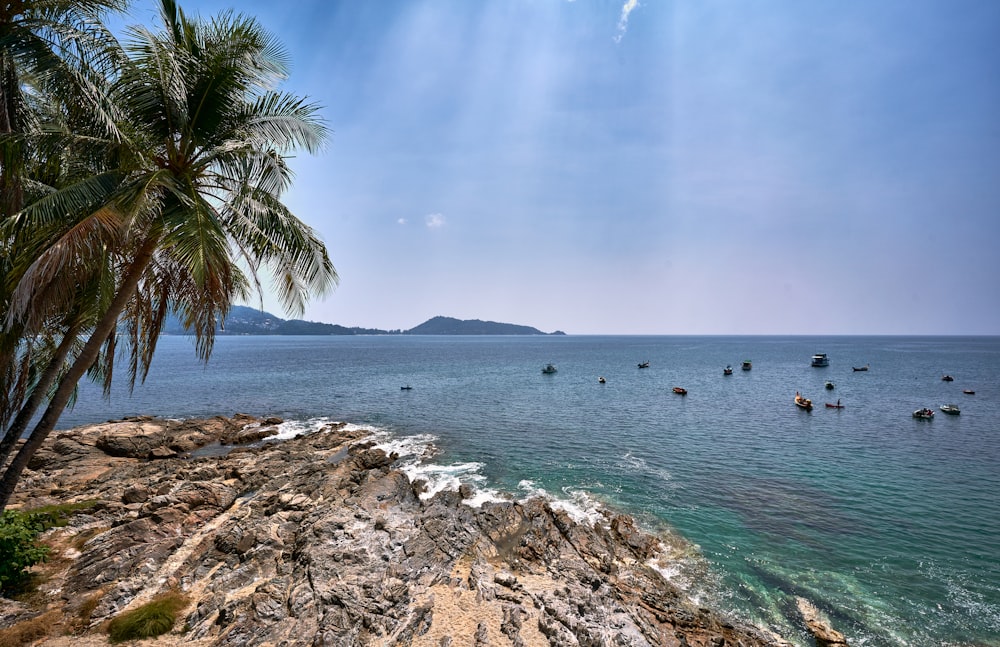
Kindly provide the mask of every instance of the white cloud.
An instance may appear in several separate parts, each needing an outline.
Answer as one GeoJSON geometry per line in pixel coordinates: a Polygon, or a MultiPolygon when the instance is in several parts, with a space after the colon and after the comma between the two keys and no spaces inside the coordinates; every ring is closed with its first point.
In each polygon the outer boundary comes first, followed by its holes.
{"type": "Polygon", "coordinates": [[[444,226],[446,222],[444,216],[439,213],[435,213],[425,216],[425,223],[427,227],[431,229],[435,229],[440,228],[444,226]]]}
{"type": "Polygon", "coordinates": [[[617,28],[617,33],[614,38],[614,42],[618,43],[622,40],[627,30],[629,16],[632,11],[639,6],[638,0],[627,0],[623,6],[617,28]]]}
{"type": "Polygon", "coordinates": [[[402,217],[398,219],[397,222],[400,225],[406,225],[408,221],[407,220],[406,218],[402,218],[402,217]]]}

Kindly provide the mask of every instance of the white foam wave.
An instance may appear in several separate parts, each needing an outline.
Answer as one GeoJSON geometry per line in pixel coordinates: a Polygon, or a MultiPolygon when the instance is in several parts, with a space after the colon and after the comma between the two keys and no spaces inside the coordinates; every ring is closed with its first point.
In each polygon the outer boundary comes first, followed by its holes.
{"type": "Polygon", "coordinates": [[[604,521],[601,504],[584,490],[567,487],[562,489],[562,497],[554,496],[531,480],[525,479],[518,482],[518,489],[525,493],[525,499],[536,497],[544,498],[553,509],[564,512],[577,523],[585,526],[604,521]]]}
{"type": "Polygon", "coordinates": [[[425,487],[419,498],[426,500],[443,491],[456,491],[464,485],[469,486],[472,490],[474,496],[464,499],[463,503],[472,507],[481,507],[485,502],[503,500],[502,494],[497,490],[485,487],[486,477],[480,473],[483,463],[473,462],[446,464],[435,463],[430,460],[440,453],[434,443],[436,436],[429,434],[419,434],[411,436],[398,436],[387,430],[378,429],[366,441],[374,441],[374,447],[390,454],[397,454],[397,466],[405,474],[411,482],[424,481],[425,487]]]}
{"type": "Polygon", "coordinates": [[[430,434],[419,434],[411,436],[398,436],[387,430],[383,429],[372,428],[372,435],[358,442],[373,442],[375,448],[382,450],[388,455],[395,453],[404,464],[415,461],[420,462],[428,459],[439,453],[433,443],[437,438],[430,434]]]}
{"type": "MultiPolygon", "coordinates": [[[[331,425],[336,425],[336,429],[349,431],[368,430],[374,433],[377,428],[368,426],[340,422],[327,417],[319,417],[303,420],[290,420],[274,425],[278,433],[265,439],[265,442],[291,439],[324,431],[331,425]]],[[[259,421],[245,425],[242,429],[247,430],[262,427],[263,423],[259,421]]]]}
{"type": "MultiPolygon", "coordinates": [[[[397,466],[411,482],[424,481],[425,487],[419,498],[426,500],[443,491],[456,491],[464,485],[470,487],[473,494],[463,500],[464,504],[477,508],[488,502],[510,500],[510,496],[487,485],[487,479],[481,472],[484,464],[476,461],[450,464],[435,463],[430,460],[441,453],[435,444],[437,437],[428,433],[400,436],[387,429],[370,425],[344,424],[327,417],[318,417],[305,420],[290,420],[277,425],[278,434],[267,439],[271,441],[285,440],[324,431],[329,425],[337,424],[336,428],[351,431],[363,430],[371,433],[355,442],[368,442],[388,455],[397,455],[397,466]]],[[[521,480],[517,489],[524,493],[523,500],[535,497],[545,498],[553,509],[565,512],[577,523],[591,525],[605,520],[600,502],[583,489],[564,487],[560,496],[553,495],[530,480],[521,480]]]]}
{"type": "Polygon", "coordinates": [[[631,473],[645,473],[650,475],[661,481],[666,485],[673,482],[673,476],[668,470],[650,465],[646,459],[627,451],[621,458],[618,465],[622,469],[631,473]]]}

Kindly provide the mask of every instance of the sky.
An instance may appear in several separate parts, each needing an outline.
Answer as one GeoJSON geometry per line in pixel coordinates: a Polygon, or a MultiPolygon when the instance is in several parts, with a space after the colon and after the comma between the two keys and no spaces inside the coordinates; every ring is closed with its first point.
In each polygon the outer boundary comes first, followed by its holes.
{"type": "MultiPolygon", "coordinates": [[[[409,329],[436,315],[513,323],[576,334],[1000,334],[1000,3],[987,0],[818,0],[814,2],[702,0],[488,0],[268,1],[181,0],[184,11],[207,18],[229,8],[255,17],[287,47],[293,71],[282,89],[310,97],[334,134],[322,154],[294,158],[295,182],[284,202],[324,239],[341,279],[336,291],[311,301],[302,319],[381,329],[409,329]]],[[[154,2],[138,0],[136,21],[151,22],[154,2]]],[[[264,309],[288,318],[269,294],[264,309]]]]}

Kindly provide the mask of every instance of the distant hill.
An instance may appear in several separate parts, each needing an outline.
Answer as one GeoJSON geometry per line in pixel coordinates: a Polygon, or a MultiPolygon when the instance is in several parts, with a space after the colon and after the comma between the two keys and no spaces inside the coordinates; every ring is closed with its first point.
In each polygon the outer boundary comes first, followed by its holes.
{"type": "MultiPolygon", "coordinates": [[[[438,316],[410,330],[386,330],[343,326],[332,324],[299,320],[286,320],[261,310],[244,306],[233,306],[222,327],[217,330],[217,335],[377,335],[400,334],[425,335],[542,335],[546,334],[532,327],[476,320],[462,320],[438,316]]],[[[188,334],[176,317],[170,316],[163,330],[168,334],[188,334]]],[[[564,335],[562,331],[555,331],[552,335],[564,335]]]]}
{"type": "MultiPolygon", "coordinates": [[[[474,320],[462,320],[441,316],[437,316],[403,333],[405,334],[420,335],[543,335],[547,334],[533,327],[488,321],[474,320]]],[[[560,331],[551,334],[565,334],[560,331]]]]}
{"type": "MultiPolygon", "coordinates": [[[[244,306],[233,306],[222,327],[217,330],[217,335],[366,335],[391,334],[390,331],[355,327],[345,327],[340,325],[300,320],[286,320],[261,310],[244,306]]],[[[176,317],[171,316],[164,328],[164,332],[170,334],[188,334],[176,317]]]]}

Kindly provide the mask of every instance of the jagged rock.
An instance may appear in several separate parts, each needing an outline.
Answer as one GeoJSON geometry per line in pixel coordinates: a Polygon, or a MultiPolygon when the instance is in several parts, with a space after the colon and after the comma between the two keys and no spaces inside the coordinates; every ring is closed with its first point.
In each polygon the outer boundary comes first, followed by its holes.
{"type": "Polygon", "coordinates": [[[168,447],[160,446],[152,449],[149,453],[148,457],[151,459],[159,459],[172,458],[177,457],[179,453],[168,447]]]}
{"type": "Polygon", "coordinates": [[[278,429],[273,426],[251,426],[227,435],[222,438],[220,442],[226,445],[243,445],[253,443],[278,434],[278,429]]]}
{"type": "Polygon", "coordinates": [[[147,501],[150,497],[150,492],[147,488],[139,486],[133,486],[126,489],[122,496],[122,502],[126,504],[141,503],[147,501]]]}
{"type": "Polygon", "coordinates": [[[831,627],[829,622],[818,609],[809,601],[801,597],[796,597],[797,607],[808,629],[815,639],[817,647],[848,647],[845,636],[831,627]]]}
{"type": "MultiPolygon", "coordinates": [[[[489,502],[476,509],[467,505],[471,491],[444,491],[424,500],[425,489],[394,468],[396,459],[364,440],[365,432],[333,424],[312,435],[254,446],[213,457],[145,459],[156,448],[198,447],[281,423],[238,416],[191,421],[167,421],[145,418],[98,425],[53,434],[23,477],[14,501],[23,504],[98,500],[93,509],[45,535],[60,557],[51,561],[52,595],[39,603],[77,619],[84,600],[92,601],[87,623],[97,633],[104,622],[170,588],[184,592],[191,601],[176,629],[182,642],[206,647],[270,645],[406,645],[428,647],[456,645],[573,646],[763,647],[786,644],[762,632],[696,607],[646,563],[657,554],[660,539],[641,530],[631,518],[609,512],[595,524],[577,523],[542,499],[489,502]]],[[[0,611],[5,624],[38,614],[39,609],[2,605],[0,611]]]]}

